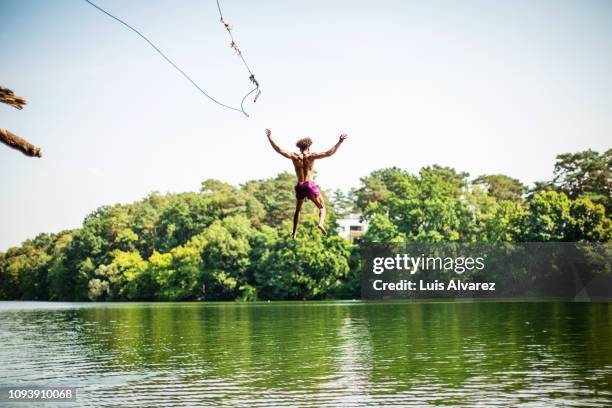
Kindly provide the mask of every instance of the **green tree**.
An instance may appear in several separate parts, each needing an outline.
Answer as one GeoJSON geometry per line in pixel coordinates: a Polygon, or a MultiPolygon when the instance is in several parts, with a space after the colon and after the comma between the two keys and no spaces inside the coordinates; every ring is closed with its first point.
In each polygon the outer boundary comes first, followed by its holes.
{"type": "Polygon", "coordinates": [[[42,300],[46,299],[48,295],[46,281],[46,271],[51,258],[43,251],[34,247],[31,241],[26,241],[21,248],[10,248],[4,256],[0,264],[2,270],[0,284],[0,292],[8,299],[19,299],[42,300]]]}
{"type": "Polygon", "coordinates": [[[377,242],[380,243],[400,243],[405,241],[406,239],[404,234],[400,233],[396,225],[391,222],[387,214],[375,214],[371,219],[367,230],[363,237],[363,241],[367,243],[377,242]]]}
{"type": "Polygon", "coordinates": [[[203,246],[202,241],[197,239],[193,239],[183,246],[175,248],[171,251],[172,259],[172,269],[173,273],[166,285],[160,288],[160,295],[164,298],[176,300],[182,300],[195,299],[202,296],[201,285],[202,281],[201,272],[203,265],[201,254],[203,246]]]}
{"type": "Polygon", "coordinates": [[[346,195],[341,189],[337,189],[333,192],[332,199],[333,207],[335,213],[338,218],[343,218],[349,215],[354,212],[354,204],[355,200],[353,196],[354,192],[352,190],[346,195]]]}
{"type": "Polygon", "coordinates": [[[295,175],[283,173],[274,178],[250,181],[238,187],[214,179],[205,180],[199,193],[161,194],[155,192],[132,204],[100,207],[86,217],[81,228],[53,234],[42,234],[0,254],[0,299],[100,300],[147,299],[173,300],[200,299],[205,285],[207,299],[318,299],[337,296],[354,297],[358,294],[360,271],[359,247],[350,245],[337,236],[333,227],[336,214],[345,214],[354,208],[360,210],[371,226],[364,237],[364,242],[525,241],[563,241],[608,242],[612,239],[610,213],[610,150],[601,155],[591,151],[559,155],[553,181],[537,184],[528,197],[523,198],[524,186],[516,180],[503,175],[487,175],[477,178],[468,189],[467,174],[442,166],[423,167],[416,176],[398,168],[380,169],[361,179],[361,186],[347,195],[340,192],[325,197],[329,213],[329,236],[323,238],[315,227],[318,211],[314,205],[305,205],[298,241],[289,240],[294,206],[295,175]]]}
{"type": "Polygon", "coordinates": [[[567,241],[566,230],[573,222],[570,212],[570,207],[571,203],[566,194],[553,191],[537,193],[530,202],[529,212],[525,219],[524,234],[523,241],[532,242],[567,241]]]}
{"type": "Polygon", "coordinates": [[[202,232],[216,220],[222,218],[235,209],[233,199],[230,200],[231,195],[227,195],[225,191],[220,192],[206,192],[201,194],[191,193],[185,193],[172,197],[169,204],[159,216],[157,230],[158,235],[156,249],[163,252],[169,251],[173,248],[184,244],[193,236],[202,232]]]}
{"type": "Polygon", "coordinates": [[[472,185],[481,187],[491,196],[498,200],[507,200],[517,202],[522,201],[524,195],[527,191],[527,187],[518,180],[502,174],[496,174],[494,175],[481,175],[472,181],[472,185]]]}
{"type": "Polygon", "coordinates": [[[605,209],[603,205],[594,203],[590,200],[586,198],[579,198],[571,202],[570,207],[570,214],[572,221],[568,226],[566,233],[566,240],[576,242],[608,242],[612,241],[612,221],[606,215],[605,209]]]}
{"type": "Polygon", "coordinates": [[[214,222],[202,235],[206,242],[201,254],[203,265],[203,282],[206,288],[206,298],[230,300],[237,296],[241,285],[248,283],[245,278],[246,272],[250,264],[250,253],[251,249],[249,238],[253,231],[248,219],[243,216],[233,216],[214,222]]]}
{"type": "Polygon", "coordinates": [[[312,217],[305,220],[302,227],[299,231],[297,240],[291,240],[288,234],[281,237],[270,250],[258,265],[254,275],[259,288],[259,296],[263,299],[319,299],[324,298],[338,288],[349,271],[348,259],[350,254],[349,244],[338,236],[323,237],[316,229],[316,219],[312,217]]]}
{"type": "Polygon", "coordinates": [[[389,220],[396,226],[398,231],[408,240],[435,242],[446,240],[454,241],[471,239],[472,218],[464,198],[467,187],[467,173],[457,173],[454,169],[438,166],[422,168],[418,177],[412,176],[400,169],[393,168],[376,171],[362,180],[362,187],[356,190],[357,204],[367,218],[371,218],[376,214],[386,214],[389,220]]]}
{"type": "Polygon", "coordinates": [[[584,197],[588,198],[595,203],[603,204],[609,214],[612,209],[612,149],[609,149],[605,152],[601,154],[591,149],[576,153],[566,153],[557,156],[557,160],[554,167],[554,177],[553,182],[559,191],[564,192],[569,198],[574,199],[580,197],[584,197]]]}
{"type": "Polygon", "coordinates": [[[467,198],[473,218],[472,234],[475,241],[480,242],[510,242],[522,239],[524,220],[527,210],[527,205],[524,201],[514,200],[499,199],[494,196],[489,194],[479,186],[475,186],[467,197],[467,198]]]}

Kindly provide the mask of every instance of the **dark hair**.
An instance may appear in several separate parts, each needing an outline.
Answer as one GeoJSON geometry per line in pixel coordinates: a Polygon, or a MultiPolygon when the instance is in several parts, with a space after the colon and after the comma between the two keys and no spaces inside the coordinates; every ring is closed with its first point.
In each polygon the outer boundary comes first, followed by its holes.
{"type": "Polygon", "coordinates": [[[312,140],[308,137],[304,138],[303,138],[297,141],[296,146],[301,150],[299,151],[303,151],[310,147],[312,144],[312,140]]]}

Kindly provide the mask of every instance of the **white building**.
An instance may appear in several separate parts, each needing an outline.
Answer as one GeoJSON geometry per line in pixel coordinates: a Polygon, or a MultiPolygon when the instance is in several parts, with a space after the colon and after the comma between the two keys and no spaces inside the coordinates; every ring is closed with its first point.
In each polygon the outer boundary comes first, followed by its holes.
{"type": "Polygon", "coordinates": [[[367,230],[368,226],[367,221],[360,221],[361,214],[351,214],[344,218],[337,219],[338,229],[337,231],[340,236],[352,242],[359,239],[367,230]]]}

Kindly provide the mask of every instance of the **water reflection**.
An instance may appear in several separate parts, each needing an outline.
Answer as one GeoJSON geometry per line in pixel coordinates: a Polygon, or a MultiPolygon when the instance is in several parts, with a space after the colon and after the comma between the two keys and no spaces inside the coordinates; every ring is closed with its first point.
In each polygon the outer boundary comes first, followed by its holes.
{"type": "Polygon", "coordinates": [[[571,303],[309,303],[231,304],[168,303],[148,304],[90,304],[0,303],[0,374],[4,385],[68,385],[78,387],[78,405],[109,406],[344,406],[424,405],[428,404],[506,406],[534,405],[561,406],[576,405],[607,406],[612,405],[612,305],[571,303]]]}

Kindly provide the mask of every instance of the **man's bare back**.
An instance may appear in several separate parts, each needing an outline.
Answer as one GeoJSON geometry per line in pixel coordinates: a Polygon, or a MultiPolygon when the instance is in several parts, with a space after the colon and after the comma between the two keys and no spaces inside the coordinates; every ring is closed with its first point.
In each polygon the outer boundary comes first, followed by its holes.
{"type": "Polygon", "coordinates": [[[293,153],[294,157],[291,159],[293,163],[295,170],[298,182],[309,181],[313,181],[314,171],[314,164],[315,160],[312,156],[312,154],[293,153]]]}
{"type": "Polygon", "coordinates": [[[300,149],[300,153],[295,153],[286,151],[279,147],[272,138],[270,129],[266,129],[266,134],[270,143],[275,151],[292,161],[298,182],[295,187],[296,197],[296,209],[294,214],[292,238],[295,239],[300,212],[305,198],[308,198],[316,204],[320,211],[319,222],[318,227],[324,235],[326,232],[324,223],[326,212],[323,198],[319,191],[318,186],[313,182],[314,174],[314,164],[315,160],[328,157],[334,154],[347,137],[346,133],[341,135],[338,142],[332,148],[325,152],[317,153],[310,153],[310,146],[312,142],[309,138],[305,138],[298,141],[297,145],[300,149]]]}

